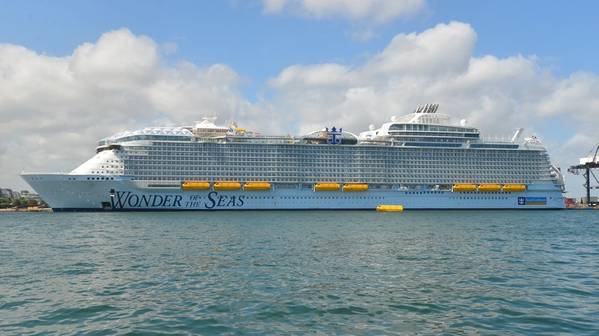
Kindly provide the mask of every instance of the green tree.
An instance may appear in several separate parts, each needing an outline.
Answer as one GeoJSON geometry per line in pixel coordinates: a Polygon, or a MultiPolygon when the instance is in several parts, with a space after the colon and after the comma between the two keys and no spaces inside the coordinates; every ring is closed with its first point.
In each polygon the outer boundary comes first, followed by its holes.
{"type": "Polygon", "coordinates": [[[12,201],[8,198],[4,197],[0,197],[0,208],[6,208],[10,206],[11,202],[12,201]]]}
{"type": "Polygon", "coordinates": [[[22,197],[18,199],[13,199],[12,202],[12,207],[16,207],[20,208],[27,207],[27,202],[28,202],[26,198],[22,197]]]}

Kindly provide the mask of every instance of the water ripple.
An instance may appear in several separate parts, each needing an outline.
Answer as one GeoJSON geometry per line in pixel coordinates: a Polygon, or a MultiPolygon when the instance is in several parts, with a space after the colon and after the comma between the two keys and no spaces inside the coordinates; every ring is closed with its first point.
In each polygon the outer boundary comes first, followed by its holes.
{"type": "Polygon", "coordinates": [[[503,335],[560,334],[599,335],[599,242],[599,212],[554,211],[540,212],[487,211],[483,212],[437,211],[383,215],[372,212],[165,213],[81,214],[1,214],[0,219],[0,329],[1,335],[93,335],[302,334],[410,335],[499,334],[503,335]]]}

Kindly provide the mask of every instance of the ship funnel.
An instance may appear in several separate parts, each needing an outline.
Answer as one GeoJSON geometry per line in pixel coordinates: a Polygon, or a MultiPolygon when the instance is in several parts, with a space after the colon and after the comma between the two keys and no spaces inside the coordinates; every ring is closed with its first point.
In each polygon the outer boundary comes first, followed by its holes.
{"type": "Polygon", "coordinates": [[[414,113],[434,113],[438,110],[439,104],[438,104],[428,103],[430,104],[421,105],[417,106],[417,107],[414,111],[414,113]]]}
{"type": "Polygon", "coordinates": [[[523,131],[523,128],[518,128],[514,134],[511,140],[512,143],[515,143],[520,137],[523,131]]]}

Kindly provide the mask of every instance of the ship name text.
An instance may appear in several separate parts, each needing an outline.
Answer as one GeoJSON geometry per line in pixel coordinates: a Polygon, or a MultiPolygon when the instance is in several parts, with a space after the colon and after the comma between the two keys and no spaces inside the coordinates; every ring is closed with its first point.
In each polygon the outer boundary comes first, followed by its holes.
{"type": "Polygon", "coordinates": [[[228,195],[220,194],[214,190],[205,195],[187,195],[165,194],[139,194],[129,191],[115,191],[110,197],[112,209],[152,208],[201,208],[205,209],[228,208],[240,208],[244,206],[245,202],[245,195],[228,195]]]}

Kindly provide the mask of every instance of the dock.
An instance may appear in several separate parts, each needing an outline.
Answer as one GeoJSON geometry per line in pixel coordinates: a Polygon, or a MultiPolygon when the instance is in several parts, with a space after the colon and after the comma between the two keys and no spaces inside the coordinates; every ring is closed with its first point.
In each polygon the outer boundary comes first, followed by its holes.
{"type": "Polygon", "coordinates": [[[54,211],[50,208],[31,207],[23,208],[16,208],[12,207],[10,208],[6,208],[0,209],[0,213],[4,213],[25,212],[33,212],[40,213],[38,212],[50,213],[54,211]]]}

